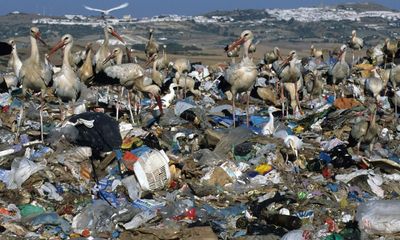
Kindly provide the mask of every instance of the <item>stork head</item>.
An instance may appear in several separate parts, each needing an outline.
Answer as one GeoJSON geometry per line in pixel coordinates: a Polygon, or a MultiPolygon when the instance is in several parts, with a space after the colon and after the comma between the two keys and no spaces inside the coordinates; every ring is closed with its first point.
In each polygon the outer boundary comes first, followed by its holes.
{"type": "Polygon", "coordinates": [[[118,56],[122,54],[123,54],[122,49],[118,47],[117,47],[115,48],[114,48],[110,55],[106,57],[107,58],[103,61],[103,65],[110,61],[111,59],[115,59],[118,56]]]}
{"type": "Polygon", "coordinates": [[[41,34],[39,30],[39,28],[35,27],[31,27],[30,32],[31,36],[37,40],[38,40],[43,44],[46,46],[48,45],[41,39],[41,34]]]}
{"type": "Polygon", "coordinates": [[[73,39],[72,35],[69,34],[65,34],[65,35],[61,37],[60,41],[52,48],[49,54],[50,57],[53,54],[59,49],[69,44],[71,44],[73,43],[73,39]]]}
{"type": "Polygon", "coordinates": [[[268,108],[268,112],[271,113],[276,112],[281,110],[273,106],[271,106],[268,108]]]}
{"type": "Polygon", "coordinates": [[[14,48],[16,45],[15,39],[11,39],[7,42],[14,48]]]}
{"type": "Polygon", "coordinates": [[[149,31],[150,34],[154,32],[153,28],[150,28],[149,31]]]}
{"type": "Polygon", "coordinates": [[[148,58],[148,59],[145,65],[146,67],[150,65],[156,58],[157,60],[158,55],[159,54],[156,53],[152,54],[152,56],[148,58]]]}
{"type": "Polygon", "coordinates": [[[106,28],[107,32],[111,34],[111,35],[115,37],[119,40],[121,41],[121,43],[125,44],[125,42],[123,38],[115,31],[114,27],[110,26],[112,25],[107,25],[106,28]]]}
{"type": "Polygon", "coordinates": [[[253,33],[249,30],[246,30],[241,33],[240,38],[235,41],[226,48],[224,49],[228,52],[229,51],[231,51],[238,46],[239,46],[248,41],[253,39],[254,37],[253,33]]]}
{"type": "Polygon", "coordinates": [[[292,50],[286,58],[287,59],[284,59],[280,65],[281,67],[286,65],[292,60],[296,57],[296,51],[294,50],[292,50]]]}
{"type": "Polygon", "coordinates": [[[352,30],[352,37],[355,37],[356,35],[356,30],[352,30]]]}

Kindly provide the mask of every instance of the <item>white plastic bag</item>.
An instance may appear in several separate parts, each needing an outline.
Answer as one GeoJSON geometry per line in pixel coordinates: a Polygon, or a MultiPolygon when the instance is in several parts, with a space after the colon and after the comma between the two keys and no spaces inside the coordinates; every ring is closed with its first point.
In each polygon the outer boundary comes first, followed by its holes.
{"type": "Polygon", "coordinates": [[[369,234],[384,234],[395,233],[400,232],[400,200],[378,200],[376,201],[370,201],[362,204],[358,207],[356,217],[357,222],[358,220],[360,230],[364,231],[369,234]]]}
{"type": "Polygon", "coordinates": [[[23,183],[32,175],[37,172],[44,169],[46,164],[36,163],[25,158],[21,158],[23,159],[14,159],[11,166],[11,170],[3,170],[1,175],[2,175],[0,180],[4,182],[6,185],[8,189],[15,189],[20,188],[23,183]]]}

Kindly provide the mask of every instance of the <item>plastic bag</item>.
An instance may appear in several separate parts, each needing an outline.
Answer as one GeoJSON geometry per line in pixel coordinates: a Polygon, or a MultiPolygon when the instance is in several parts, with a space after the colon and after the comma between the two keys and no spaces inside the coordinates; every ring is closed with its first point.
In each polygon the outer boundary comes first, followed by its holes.
{"type": "Polygon", "coordinates": [[[356,217],[356,221],[358,221],[359,226],[360,230],[364,231],[369,234],[388,234],[400,232],[400,200],[378,200],[376,201],[370,201],[362,204],[358,207],[356,217]]]}
{"type": "Polygon", "coordinates": [[[2,170],[0,175],[0,180],[4,182],[6,185],[8,189],[15,189],[20,188],[23,183],[32,175],[37,172],[44,169],[46,165],[39,163],[39,164],[29,160],[27,158],[23,158],[21,159],[14,159],[11,166],[11,170],[2,170]]]}
{"type": "Polygon", "coordinates": [[[94,204],[89,205],[80,213],[74,217],[72,223],[72,227],[75,232],[81,232],[86,229],[93,231],[102,232],[111,232],[113,225],[111,218],[114,213],[113,208],[106,202],[102,200],[97,200],[92,203],[94,204]]]}
{"type": "Polygon", "coordinates": [[[311,232],[306,230],[294,230],[285,234],[281,239],[282,240],[310,240],[311,238],[311,232]]]}

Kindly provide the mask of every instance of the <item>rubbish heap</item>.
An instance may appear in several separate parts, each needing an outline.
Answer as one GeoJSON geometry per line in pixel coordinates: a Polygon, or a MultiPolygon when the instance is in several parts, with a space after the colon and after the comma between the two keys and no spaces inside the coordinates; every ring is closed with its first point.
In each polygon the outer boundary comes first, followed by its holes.
{"type": "MultiPolygon", "coordinates": [[[[179,83],[165,90],[163,115],[150,98],[144,98],[131,109],[126,96],[120,98],[119,90],[112,87],[96,86],[88,87],[85,100],[63,106],[67,115],[63,117],[56,98],[49,92],[43,107],[39,96],[31,95],[29,101],[18,88],[0,93],[0,234],[2,239],[278,239],[395,239],[400,230],[399,218],[400,144],[400,130],[393,106],[398,93],[395,88],[388,90],[395,95],[378,95],[376,99],[362,92],[361,66],[352,66],[352,72],[346,83],[340,84],[341,93],[331,85],[316,90],[317,84],[326,84],[329,67],[312,59],[304,67],[309,68],[304,76],[305,86],[300,102],[303,116],[292,101],[285,104],[291,108],[287,111],[278,98],[259,100],[252,97],[249,104],[249,125],[246,124],[246,99],[239,98],[234,109],[227,93],[221,86],[224,81],[223,72],[200,63],[192,64],[192,70],[185,76],[196,82],[197,94],[190,91],[180,94],[179,83]],[[44,143],[41,139],[39,108],[43,108],[43,124],[44,143]],[[116,103],[120,108],[118,120],[115,111],[116,103]]],[[[269,64],[261,64],[254,91],[276,91],[277,77],[262,73],[272,72],[269,64]]],[[[172,79],[167,75],[165,82],[172,79]]]]}

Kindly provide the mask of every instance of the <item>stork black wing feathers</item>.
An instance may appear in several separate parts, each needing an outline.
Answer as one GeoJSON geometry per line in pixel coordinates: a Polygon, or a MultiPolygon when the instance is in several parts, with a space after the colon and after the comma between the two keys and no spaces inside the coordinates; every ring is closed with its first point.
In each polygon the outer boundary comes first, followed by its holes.
{"type": "Polygon", "coordinates": [[[69,122],[75,123],[79,119],[94,120],[94,126],[91,128],[86,127],[84,124],[79,124],[75,126],[79,132],[79,137],[75,140],[78,145],[91,147],[94,151],[101,152],[106,152],[114,150],[119,149],[122,144],[122,139],[119,130],[119,125],[117,121],[109,116],[103,113],[91,112],[86,112],[74,116],[70,118],[69,122]]]}

